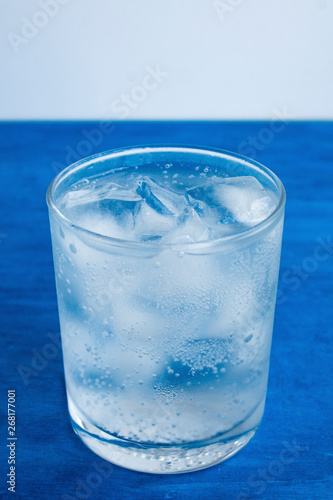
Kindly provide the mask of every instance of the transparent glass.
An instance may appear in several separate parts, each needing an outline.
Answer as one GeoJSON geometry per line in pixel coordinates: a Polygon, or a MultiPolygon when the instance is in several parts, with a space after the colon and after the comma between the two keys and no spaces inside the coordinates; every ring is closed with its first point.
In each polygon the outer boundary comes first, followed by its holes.
{"type": "Polygon", "coordinates": [[[176,146],[156,146],[106,152],[80,161],[62,171],[52,182],[47,193],[51,230],[69,412],[74,430],[86,445],[103,458],[127,468],[154,473],[177,473],[201,469],[222,461],[239,451],[254,435],[261,421],[265,404],[283,225],[285,193],[282,183],[271,171],[256,162],[229,152],[176,146]],[[214,240],[192,243],[163,244],[154,241],[138,242],[108,237],[85,229],[68,217],[63,209],[64,195],[85,183],[92,192],[95,181],[103,177],[110,179],[121,172],[124,179],[136,172],[150,176],[179,191],[224,177],[253,176],[277,199],[277,205],[273,213],[252,228],[214,240]]]}

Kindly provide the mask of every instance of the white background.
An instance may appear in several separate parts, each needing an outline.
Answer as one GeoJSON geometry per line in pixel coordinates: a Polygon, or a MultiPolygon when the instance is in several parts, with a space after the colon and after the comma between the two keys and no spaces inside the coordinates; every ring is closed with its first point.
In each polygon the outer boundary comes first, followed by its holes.
{"type": "Polygon", "coordinates": [[[333,0],[325,0],[203,0],[0,0],[1,69],[0,92],[0,119],[262,119],[271,118],[278,109],[297,119],[331,119],[333,115],[332,85],[333,79],[333,0]],[[157,70],[162,74],[157,77],[149,76],[157,70]],[[40,6],[49,3],[48,13],[40,6]]]}

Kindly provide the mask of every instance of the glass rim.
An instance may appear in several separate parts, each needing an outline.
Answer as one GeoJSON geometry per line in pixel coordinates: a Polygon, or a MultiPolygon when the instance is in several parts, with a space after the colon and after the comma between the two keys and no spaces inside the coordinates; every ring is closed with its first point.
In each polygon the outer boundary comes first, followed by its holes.
{"type": "Polygon", "coordinates": [[[141,145],[125,147],[104,151],[81,159],[71,164],[57,174],[51,182],[47,190],[46,200],[49,210],[66,226],[76,230],[82,234],[111,246],[142,249],[162,249],[171,248],[181,251],[191,250],[196,251],[205,250],[210,251],[239,241],[255,239],[267,230],[277,220],[284,209],[286,198],[285,188],[278,176],[268,168],[255,160],[231,151],[203,146],[199,146],[172,144],[157,144],[155,145],[141,145]],[[144,155],[148,153],[159,153],[157,152],[188,153],[219,157],[226,159],[236,160],[255,169],[267,175],[279,190],[278,202],[272,213],[260,222],[242,231],[237,232],[214,239],[196,242],[161,243],[158,241],[144,242],[121,239],[101,234],[87,229],[72,221],[63,214],[56,205],[53,197],[55,188],[66,176],[100,160],[101,158],[108,159],[135,154],[144,155]]]}

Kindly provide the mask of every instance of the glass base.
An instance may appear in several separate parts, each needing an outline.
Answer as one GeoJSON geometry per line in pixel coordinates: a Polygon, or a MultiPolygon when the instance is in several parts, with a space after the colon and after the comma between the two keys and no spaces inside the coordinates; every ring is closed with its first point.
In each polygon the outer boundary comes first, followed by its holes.
{"type": "Polygon", "coordinates": [[[76,433],[91,450],[106,460],[120,466],[137,471],[158,474],[170,474],[190,472],[206,468],[219,463],[231,457],[245,446],[255,434],[257,427],[232,439],[221,439],[205,445],[201,443],[188,445],[170,446],[150,446],[124,440],[108,434],[91,424],[84,424],[79,419],[75,422],[71,416],[72,425],[76,433]]]}

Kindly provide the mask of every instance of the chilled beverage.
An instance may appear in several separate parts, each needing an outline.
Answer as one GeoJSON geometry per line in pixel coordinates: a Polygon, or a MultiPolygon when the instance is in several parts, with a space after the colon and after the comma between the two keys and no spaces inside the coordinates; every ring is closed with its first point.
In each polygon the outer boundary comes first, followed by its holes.
{"type": "Polygon", "coordinates": [[[53,199],[49,205],[69,410],[74,428],[86,444],[103,457],[123,466],[148,472],[180,472],[202,468],[231,456],[249,441],[261,422],[265,403],[283,221],[283,187],[273,173],[221,152],[211,159],[207,150],[190,150],[188,156],[175,148],[150,148],[104,155],[69,168],[50,188],[53,199]]]}

